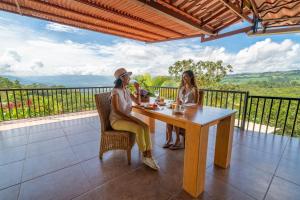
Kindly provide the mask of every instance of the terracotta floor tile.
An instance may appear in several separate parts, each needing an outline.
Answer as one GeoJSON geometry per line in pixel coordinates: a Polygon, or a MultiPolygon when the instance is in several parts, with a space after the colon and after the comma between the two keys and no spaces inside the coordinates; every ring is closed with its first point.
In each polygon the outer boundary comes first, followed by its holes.
{"type": "Polygon", "coordinates": [[[9,148],[2,151],[0,151],[0,166],[3,165],[8,164],[12,162],[19,161],[25,159],[26,151],[26,146],[21,146],[19,147],[9,148]]]}
{"type": "Polygon", "coordinates": [[[299,200],[300,194],[300,185],[296,185],[294,184],[279,178],[275,177],[272,182],[271,186],[267,194],[266,199],[267,200],[299,200]]]}
{"type": "Polygon", "coordinates": [[[63,149],[46,154],[45,154],[38,156],[31,157],[25,160],[24,163],[24,168],[23,172],[22,181],[24,181],[29,180],[34,178],[54,171],[67,167],[76,163],[78,163],[78,161],[75,155],[72,151],[70,147],[69,148],[63,149]]]}
{"type": "Polygon", "coordinates": [[[26,200],[33,199],[44,200],[53,199],[60,200],[71,199],[76,197],[85,192],[87,192],[90,187],[89,183],[80,166],[81,165],[77,165],[71,167],[60,170],[54,173],[49,174],[26,182],[22,183],[20,193],[19,200],[26,200]]]}
{"type": "Polygon", "coordinates": [[[69,144],[66,137],[58,137],[60,138],[56,138],[49,140],[39,142],[28,144],[27,151],[27,157],[31,157],[40,155],[52,152],[57,150],[62,149],[69,147],[69,144]]]}
{"type": "Polygon", "coordinates": [[[23,165],[23,161],[18,161],[20,162],[16,162],[9,164],[0,166],[0,190],[20,183],[21,179],[23,165]]]}
{"type": "Polygon", "coordinates": [[[15,185],[17,186],[12,186],[6,189],[2,190],[0,190],[0,200],[18,200],[19,191],[20,189],[20,185],[15,185]]]}

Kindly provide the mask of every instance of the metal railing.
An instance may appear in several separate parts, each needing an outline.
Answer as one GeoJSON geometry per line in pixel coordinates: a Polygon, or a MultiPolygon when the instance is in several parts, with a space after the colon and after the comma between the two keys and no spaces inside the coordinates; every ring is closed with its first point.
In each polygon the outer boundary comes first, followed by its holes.
{"type": "MultiPolygon", "coordinates": [[[[269,97],[267,96],[250,96],[248,91],[240,91],[201,89],[203,92],[203,104],[209,106],[233,109],[237,110],[236,117],[235,126],[247,131],[253,131],[261,133],[270,133],[295,136],[300,136],[300,118],[298,114],[299,110],[300,98],[269,97]]],[[[83,111],[96,109],[94,98],[94,94],[111,91],[112,87],[83,87],[78,88],[49,88],[27,89],[0,89],[0,121],[4,121],[27,118],[55,115],[66,113],[83,111]]],[[[175,100],[177,95],[178,89],[173,87],[151,87],[150,89],[159,91],[160,95],[166,98],[175,100]]]]}
{"type": "Polygon", "coordinates": [[[249,103],[247,107],[247,115],[245,119],[247,121],[247,125],[246,130],[251,131],[262,133],[272,133],[276,134],[296,136],[300,136],[300,118],[298,115],[299,110],[300,98],[271,97],[269,96],[249,96],[248,99],[249,103]]]}
{"type": "Polygon", "coordinates": [[[94,94],[104,92],[111,91],[112,87],[87,87],[83,88],[49,88],[27,89],[0,89],[0,121],[4,121],[18,119],[37,117],[55,115],[66,113],[83,111],[90,110],[94,110],[95,108],[94,94]]]}
{"type": "MultiPolygon", "coordinates": [[[[249,95],[249,92],[245,91],[216,90],[207,89],[200,89],[204,92],[203,105],[224,108],[228,108],[237,110],[236,117],[235,126],[247,131],[251,131],[261,133],[269,133],[294,136],[300,136],[300,125],[299,108],[300,98],[271,97],[267,96],[257,96],[249,95]]],[[[161,96],[175,100],[177,95],[178,89],[173,87],[153,87],[154,90],[159,90],[161,96]]]]}

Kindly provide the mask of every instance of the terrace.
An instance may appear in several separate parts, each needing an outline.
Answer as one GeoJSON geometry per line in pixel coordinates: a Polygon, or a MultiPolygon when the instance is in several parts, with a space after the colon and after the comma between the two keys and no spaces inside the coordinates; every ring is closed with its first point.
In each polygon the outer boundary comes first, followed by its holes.
{"type": "MultiPolygon", "coordinates": [[[[111,91],[111,87],[92,87],[84,88],[0,89],[0,199],[83,199],[193,199],[182,188],[184,150],[174,151],[161,148],[165,138],[165,124],[156,120],[156,130],[152,133],[153,151],[162,169],[157,172],[153,171],[143,165],[136,145],[132,148],[132,165],[127,165],[126,154],[121,151],[112,151],[105,153],[102,161],[99,160],[99,140],[101,136],[99,118],[95,110],[94,94],[111,91]]],[[[133,0],[120,3],[113,1],[98,1],[80,0],[70,1],[2,0],[0,4],[1,10],[56,22],[72,26],[115,35],[146,42],[157,42],[196,37],[200,37],[203,42],[242,33],[252,35],[299,32],[299,1],[275,1],[269,2],[261,0],[209,1],[188,1],[184,0],[164,1],[133,0]],[[241,21],[247,22],[249,26],[228,32],[222,32],[226,27],[241,21]]],[[[300,98],[290,98],[254,96],[245,91],[204,90],[204,105],[237,110],[234,131],[231,163],[229,168],[223,169],[215,166],[213,161],[216,133],[216,126],[209,128],[209,142],[207,156],[205,189],[198,199],[300,199],[300,176],[298,170],[300,162],[300,123],[299,110],[300,98]]],[[[160,91],[160,95],[171,100],[176,96],[176,88],[153,88],[160,91]]]]}
{"type": "MultiPolygon", "coordinates": [[[[111,88],[93,88],[65,89],[56,89],[43,96],[41,90],[28,94],[30,100],[35,101],[35,105],[15,107],[10,110],[11,114],[18,112],[21,119],[24,111],[26,119],[2,121],[0,137],[0,199],[7,199],[169,199],[193,199],[182,190],[182,179],[184,150],[174,151],[162,149],[165,137],[165,124],[156,119],[156,128],[152,136],[154,154],[162,168],[159,172],[155,172],[144,166],[141,162],[141,158],[136,145],[132,151],[132,165],[127,165],[126,154],[122,151],[114,151],[104,154],[104,158],[101,162],[98,157],[99,149],[100,127],[98,115],[95,110],[92,94],[108,91],[111,88]],[[60,96],[60,90],[67,90],[60,96]],[[80,90],[85,93],[78,93],[80,90]]],[[[297,199],[300,194],[300,177],[297,169],[300,161],[300,141],[298,137],[291,137],[292,126],[283,136],[278,132],[283,130],[284,123],[274,128],[274,124],[269,126],[267,133],[259,126],[259,122],[250,124],[254,116],[250,120],[237,117],[235,124],[231,165],[228,169],[222,169],[214,166],[213,161],[216,127],[210,128],[205,192],[198,199],[297,199]],[[273,130],[277,130],[277,134],[273,134],[273,130]],[[241,126],[244,126],[246,130],[242,130],[241,126]]],[[[245,102],[245,93],[235,93],[228,91],[213,91],[205,90],[204,105],[211,105],[219,107],[234,107],[238,112],[235,116],[242,116],[243,106],[239,106],[239,102],[245,102]]],[[[175,88],[160,88],[161,95],[172,97],[177,92],[175,88]]],[[[293,100],[280,99],[290,105],[299,104],[299,100],[293,100]]],[[[263,108],[258,108],[260,112],[256,111],[256,103],[252,102],[252,109],[259,117],[263,108]]],[[[26,91],[20,91],[6,91],[8,95],[19,92],[26,95],[26,91]]],[[[292,114],[291,105],[288,112],[298,120],[297,114],[292,114]]],[[[274,103],[267,108],[272,107],[278,110],[279,106],[274,103]]],[[[294,136],[300,129],[294,128],[294,136]]],[[[249,116],[250,105],[245,116],[249,116]]],[[[25,95],[22,101],[26,101],[25,95]]]]}

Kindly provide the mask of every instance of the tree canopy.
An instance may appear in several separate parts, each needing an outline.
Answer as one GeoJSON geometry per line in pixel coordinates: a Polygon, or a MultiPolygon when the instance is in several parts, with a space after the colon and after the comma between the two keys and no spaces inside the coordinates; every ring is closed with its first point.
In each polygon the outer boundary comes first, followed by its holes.
{"type": "Polygon", "coordinates": [[[187,70],[192,70],[194,73],[196,77],[196,81],[198,86],[207,88],[216,86],[228,73],[228,72],[232,72],[232,66],[230,65],[225,65],[224,66],[223,61],[212,62],[214,61],[200,61],[196,62],[191,59],[187,60],[183,60],[175,62],[174,64],[169,67],[169,74],[173,77],[174,77],[176,81],[180,81],[182,73],[187,70]]]}

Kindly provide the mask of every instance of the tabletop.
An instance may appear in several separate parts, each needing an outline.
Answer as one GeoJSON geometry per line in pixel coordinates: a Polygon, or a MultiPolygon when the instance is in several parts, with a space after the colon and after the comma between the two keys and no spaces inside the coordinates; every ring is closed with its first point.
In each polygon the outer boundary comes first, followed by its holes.
{"type": "Polygon", "coordinates": [[[205,125],[213,122],[217,120],[220,120],[227,117],[232,115],[232,114],[236,113],[236,110],[226,109],[214,107],[205,106],[201,107],[200,106],[186,107],[184,112],[182,113],[184,114],[174,114],[172,109],[168,108],[164,106],[156,110],[152,110],[144,108],[142,108],[138,106],[133,106],[139,109],[143,109],[144,111],[160,115],[165,116],[171,117],[177,120],[186,121],[202,125],[205,125]]]}

